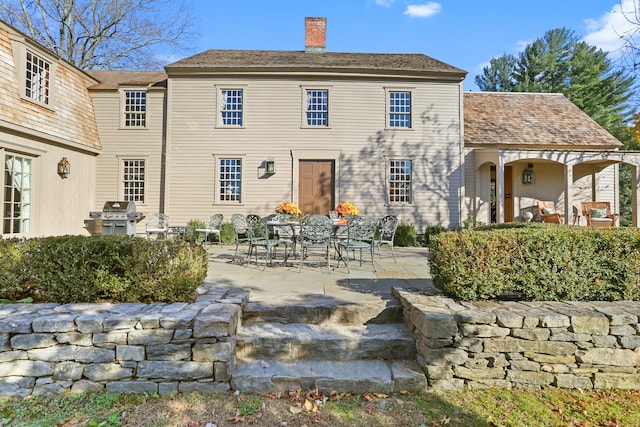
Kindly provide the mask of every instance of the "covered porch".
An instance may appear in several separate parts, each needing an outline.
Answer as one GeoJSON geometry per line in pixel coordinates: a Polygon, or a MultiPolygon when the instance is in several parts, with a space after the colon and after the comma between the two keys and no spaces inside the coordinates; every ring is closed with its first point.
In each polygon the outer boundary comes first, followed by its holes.
{"type": "Polygon", "coordinates": [[[526,220],[525,212],[531,212],[535,221],[537,217],[537,204],[539,200],[553,201],[558,211],[563,213],[567,223],[581,225],[586,225],[581,213],[581,202],[586,201],[600,201],[609,202],[613,211],[620,212],[619,190],[619,164],[628,164],[631,168],[631,176],[632,214],[631,223],[636,228],[640,222],[638,200],[640,189],[640,152],[609,150],[545,150],[506,148],[474,149],[475,165],[475,196],[471,206],[472,214],[479,223],[499,223],[526,220]]]}

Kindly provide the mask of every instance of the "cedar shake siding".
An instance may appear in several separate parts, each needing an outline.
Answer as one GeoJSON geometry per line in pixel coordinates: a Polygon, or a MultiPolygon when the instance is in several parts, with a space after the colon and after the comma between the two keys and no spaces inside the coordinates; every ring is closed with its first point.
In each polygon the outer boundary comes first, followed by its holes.
{"type": "MultiPolygon", "coordinates": [[[[3,237],[72,234],[88,234],[83,225],[94,203],[95,159],[101,147],[93,109],[87,88],[96,83],[90,76],[60,59],[53,53],[43,48],[12,27],[0,21],[0,158],[4,168],[7,159],[18,158],[30,165],[30,187],[12,192],[22,206],[10,214],[3,209],[3,220],[0,224],[0,231],[3,237]],[[46,103],[35,101],[25,93],[27,59],[34,56],[46,62],[48,85],[42,94],[47,96],[46,103]],[[65,156],[71,164],[71,173],[66,180],[57,175],[57,164],[65,156]]],[[[7,182],[3,172],[3,185],[17,185],[7,182]]]]}

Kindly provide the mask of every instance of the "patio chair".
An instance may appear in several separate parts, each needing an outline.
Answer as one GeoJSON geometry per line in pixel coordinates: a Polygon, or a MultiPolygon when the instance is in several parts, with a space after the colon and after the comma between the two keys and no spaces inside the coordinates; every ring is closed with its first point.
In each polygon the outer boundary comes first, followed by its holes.
{"type": "Polygon", "coordinates": [[[247,232],[249,240],[249,250],[246,259],[245,265],[248,265],[253,251],[255,251],[256,264],[258,261],[258,247],[265,247],[264,268],[272,261],[272,255],[274,252],[276,247],[282,244],[285,246],[285,260],[286,262],[287,246],[287,242],[283,240],[279,240],[276,236],[271,236],[270,233],[269,228],[264,220],[258,215],[250,214],[246,216],[247,226],[247,232]]]}
{"type": "Polygon", "coordinates": [[[247,232],[248,226],[246,216],[242,214],[237,213],[232,215],[231,221],[234,229],[236,246],[234,256],[237,255],[239,245],[245,243],[249,243],[249,237],[247,232]]]}
{"type": "Polygon", "coordinates": [[[555,204],[553,201],[538,201],[538,208],[539,214],[542,219],[542,222],[547,223],[553,223],[560,224],[564,223],[564,215],[556,211],[555,204]]]}
{"type": "Polygon", "coordinates": [[[300,232],[298,236],[298,241],[300,245],[300,257],[299,272],[301,272],[304,263],[305,257],[310,249],[316,249],[325,251],[328,271],[331,272],[330,261],[330,250],[332,239],[333,221],[327,217],[322,215],[310,215],[300,219],[300,232]]]}
{"type": "Polygon", "coordinates": [[[209,242],[208,236],[212,234],[218,236],[217,242],[220,246],[221,242],[221,232],[220,228],[224,218],[222,214],[215,214],[210,217],[209,221],[208,228],[195,229],[195,233],[204,233],[204,239],[203,244],[209,242]]]}
{"type": "Polygon", "coordinates": [[[168,238],[169,224],[169,216],[163,213],[153,213],[147,216],[146,229],[146,235],[147,239],[151,239],[151,235],[155,234],[159,236],[162,235],[165,240],[168,238]]]}
{"type": "Polygon", "coordinates": [[[395,234],[398,224],[398,220],[396,216],[392,215],[386,215],[381,218],[378,224],[378,228],[375,239],[375,244],[378,250],[379,257],[382,261],[381,250],[381,245],[386,244],[390,246],[392,255],[395,263],[397,262],[394,251],[394,240],[395,234]]]}
{"type": "Polygon", "coordinates": [[[587,226],[607,228],[607,227],[616,227],[616,222],[619,216],[617,213],[611,213],[610,202],[583,201],[582,206],[583,216],[586,218],[587,226]]]}
{"type": "Polygon", "coordinates": [[[375,241],[375,235],[378,225],[378,221],[372,218],[360,216],[356,216],[351,218],[347,228],[347,234],[346,239],[337,240],[336,244],[339,251],[338,256],[344,262],[347,267],[348,273],[350,273],[350,257],[349,252],[360,251],[360,265],[362,265],[362,252],[366,248],[370,253],[374,273],[376,271],[374,255],[375,241]]]}

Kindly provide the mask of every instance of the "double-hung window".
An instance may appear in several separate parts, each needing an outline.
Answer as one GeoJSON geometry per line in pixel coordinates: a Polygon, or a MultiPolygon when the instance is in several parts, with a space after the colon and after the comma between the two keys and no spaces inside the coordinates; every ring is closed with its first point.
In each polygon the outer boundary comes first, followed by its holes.
{"type": "Polygon", "coordinates": [[[123,196],[125,201],[131,201],[144,204],[145,200],[145,159],[125,159],[123,162],[123,196]]]}
{"type": "Polygon", "coordinates": [[[242,202],[242,158],[220,158],[218,163],[219,171],[219,201],[224,202],[242,202]]]}
{"type": "Polygon", "coordinates": [[[412,203],[412,161],[408,159],[390,159],[388,162],[388,198],[390,204],[403,203],[412,203]]]}
{"type": "Polygon", "coordinates": [[[26,51],[25,90],[25,95],[26,97],[43,104],[49,104],[50,98],[50,87],[51,65],[50,63],[41,57],[29,51],[26,51]]]}
{"type": "Polygon", "coordinates": [[[146,127],[147,101],[147,95],[146,91],[140,90],[126,90],[124,93],[124,126],[128,128],[133,127],[143,128],[146,127]]]}
{"type": "Polygon", "coordinates": [[[30,159],[14,155],[7,154],[4,159],[3,210],[2,233],[7,234],[11,234],[26,233],[30,231],[30,218],[32,194],[32,167],[30,159]]]}
{"type": "Polygon", "coordinates": [[[306,127],[329,127],[329,93],[328,89],[306,89],[305,92],[305,109],[306,127]]]}
{"type": "Polygon", "coordinates": [[[388,93],[388,113],[387,111],[388,120],[387,127],[397,129],[410,129],[412,126],[412,118],[411,91],[401,90],[389,90],[388,93]]]}
{"type": "Polygon", "coordinates": [[[236,88],[232,89],[220,89],[220,122],[222,126],[240,127],[244,126],[243,116],[244,110],[243,97],[244,93],[243,89],[236,88]]]}

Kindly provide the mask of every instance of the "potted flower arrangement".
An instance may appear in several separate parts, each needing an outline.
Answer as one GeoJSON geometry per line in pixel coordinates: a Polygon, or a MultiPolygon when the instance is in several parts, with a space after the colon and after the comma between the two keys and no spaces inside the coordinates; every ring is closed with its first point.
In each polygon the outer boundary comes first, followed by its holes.
{"type": "Polygon", "coordinates": [[[281,202],[275,209],[275,213],[282,215],[288,215],[294,218],[300,217],[303,214],[296,204],[292,202],[281,202]]]}
{"type": "Polygon", "coordinates": [[[359,214],[359,211],[353,203],[346,201],[345,202],[341,202],[335,209],[340,217],[350,216],[354,216],[359,214]]]}

